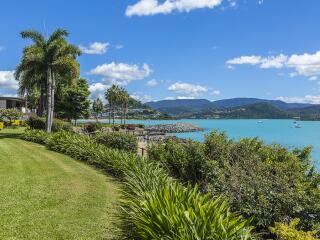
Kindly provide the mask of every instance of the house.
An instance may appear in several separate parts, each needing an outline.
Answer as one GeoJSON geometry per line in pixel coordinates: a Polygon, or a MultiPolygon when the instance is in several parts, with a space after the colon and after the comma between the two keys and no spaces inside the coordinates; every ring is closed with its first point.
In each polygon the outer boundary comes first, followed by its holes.
{"type": "Polygon", "coordinates": [[[16,108],[20,110],[24,113],[26,113],[26,109],[25,107],[26,103],[25,99],[17,97],[1,97],[0,95],[0,109],[5,109],[16,108]]]}

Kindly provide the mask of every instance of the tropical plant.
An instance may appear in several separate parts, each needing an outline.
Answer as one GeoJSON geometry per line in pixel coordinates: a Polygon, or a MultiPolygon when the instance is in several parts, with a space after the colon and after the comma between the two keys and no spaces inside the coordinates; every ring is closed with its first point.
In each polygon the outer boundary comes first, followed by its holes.
{"type": "Polygon", "coordinates": [[[27,39],[31,39],[34,43],[24,48],[21,62],[16,69],[16,78],[21,82],[20,87],[29,90],[36,85],[41,85],[41,92],[43,95],[43,86],[45,86],[46,92],[46,98],[47,102],[46,107],[46,131],[51,132],[52,125],[54,114],[54,103],[56,86],[59,81],[70,80],[79,77],[79,65],[76,60],[76,57],[81,54],[79,48],[72,45],[67,42],[66,38],[68,35],[68,31],[61,29],[56,29],[48,39],[36,31],[28,30],[21,33],[22,38],[27,39]]]}
{"type": "Polygon", "coordinates": [[[15,108],[11,108],[9,109],[0,109],[0,116],[1,118],[5,118],[10,121],[9,122],[10,124],[12,120],[16,120],[20,118],[23,115],[21,111],[15,108]]]}
{"type": "Polygon", "coordinates": [[[99,119],[99,117],[103,112],[104,108],[103,103],[98,97],[97,99],[93,101],[92,106],[92,112],[94,113],[97,123],[99,119]]]}
{"type": "Polygon", "coordinates": [[[115,149],[124,150],[129,152],[136,153],[138,149],[138,140],[136,136],[135,135],[131,135],[121,132],[101,132],[103,133],[98,133],[96,136],[96,140],[100,143],[105,145],[108,147],[115,149]]]}
{"type": "Polygon", "coordinates": [[[260,140],[253,138],[242,139],[238,141],[229,140],[226,134],[215,131],[206,136],[204,144],[178,140],[151,146],[148,153],[151,160],[157,162],[164,168],[169,170],[170,175],[185,183],[198,184],[203,191],[218,195],[225,195],[230,201],[232,210],[240,213],[247,218],[254,217],[254,223],[258,231],[267,232],[268,228],[276,222],[280,222],[290,217],[300,217],[303,229],[310,230],[314,224],[319,223],[320,215],[320,175],[315,169],[310,159],[311,148],[289,150],[277,144],[267,145],[260,140]]]}
{"type": "MultiPolygon", "coordinates": [[[[45,129],[46,118],[33,117],[29,117],[26,122],[30,129],[42,130],[44,131],[45,129]]],[[[52,126],[52,130],[53,132],[62,131],[71,131],[72,129],[71,123],[57,119],[54,119],[53,122],[52,126]]]]}
{"type": "Polygon", "coordinates": [[[300,219],[296,218],[287,224],[285,223],[275,223],[275,227],[271,227],[269,228],[271,233],[275,234],[279,240],[314,240],[318,239],[316,235],[319,233],[319,230],[308,231],[298,230],[297,228],[300,221],[300,219]]]}

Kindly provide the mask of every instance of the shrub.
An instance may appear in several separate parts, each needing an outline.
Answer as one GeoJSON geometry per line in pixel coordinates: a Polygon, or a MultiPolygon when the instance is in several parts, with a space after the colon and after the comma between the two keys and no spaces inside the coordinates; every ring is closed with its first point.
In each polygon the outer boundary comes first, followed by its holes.
{"type": "MultiPolygon", "coordinates": [[[[124,232],[126,236],[122,238],[147,240],[148,239],[166,239],[171,240],[184,239],[193,240],[210,239],[214,240],[219,239],[244,239],[252,239],[251,232],[252,228],[249,226],[249,222],[230,212],[227,202],[221,199],[212,199],[212,195],[204,195],[200,193],[196,187],[184,187],[174,180],[167,176],[165,170],[149,160],[140,158],[137,154],[132,154],[114,149],[107,148],[90,137],[62,131],[47,136],[45,143],[49,149],[66,154],[76,159],[81,160],[113,173],[121,177],[124,183],[122,207],[120,216],[123,221],[124,232]]],[[[24,134],[26,139],[37,140],[29,136],[35,136],[31,130],[24,134]]]]}
{"type": "Polygon", "coordinates": [[[205,166],[206,162],[203,161],[204,157],[204,149],[202,144],[190,140],[184,143],[179,140],[169,139],[166,144],[155,144],[150,146],[148,150],[148,154],[150,158],[154,161],[158,162],[163,167],[167,169],[172,176],[181,180],[186,183],[201,184],[202,180],[205,178],[204,174],[206,169],[205,166]]]}
{"type": "Polygon", "coordinates": [[[102,129],[103,125],[101,123],[97,122],[95,123],[90,123],[84,126],[85,131],[89,133],[92,133],[102,129]]]}
{"type": "Polygon", "coordinates": [[[49,134],[41,130],[27,130],[22,134],[21,138],[27,141],[35,142],[41,144],[45,144],[49,136],[49,134]]]}
{"type": "MultiPolygon", "coordinates": [[[[34,117],[30,117],[26,122],[26,123],[30,128],[31,129],[45,130],[45,126],[46,120],[45,118],[34,117]]],[[[52,126],[52,130],[53,132],[62,131],[71,131],[72,129],[72,125],[68,122],[63,121],[59,119],[54,119],[53,122],[52,126]]]]}
{"type": "Polygon", "coordinates": [[[138,148],[138,140],[136,136],[135,135],[131,135],[121,132],[109,132],[107,133],[99,133],[96,135],[96,139],[99,143],[103,144],[108,147],[115,149],[124,150],[129,152],[136,153],[138,148]]]}
{"type": "Polygon", "coordinates": [[[275,227],[271,227],[270,229],[271,233],[275,234],[279,240],[315,240],[317,239],[316,235],[318,232],[317,230],[309,231],[306,232],[301,230],[298,230],[297,227],[300,221],[301,220],[297,218],[292,220],[289,224],[283,223],[275,223],[275,227]]]}
{"type": "Polygon", "coordinates": [[[255,138],[248,138],[237,141],[229,140],[225,133],[213,132],[207,135],[204,144],[169,140],[167,144],[153,145],[149,150],[150,160],[157,162],[164,168],[169,170],[170,175],[186,183],[198,184],[203,191],[228,197],[233,211],[239,212],[247,218],[254,217],[254,223],[259,231],[266,232],[273,223],[284,221],[287,217],[300,218],[303,228],[307,230],[320,221],[320,174],[315,171],[310,161],[310,148],[290,150],[276,144],[268,145],[255,138]]]}

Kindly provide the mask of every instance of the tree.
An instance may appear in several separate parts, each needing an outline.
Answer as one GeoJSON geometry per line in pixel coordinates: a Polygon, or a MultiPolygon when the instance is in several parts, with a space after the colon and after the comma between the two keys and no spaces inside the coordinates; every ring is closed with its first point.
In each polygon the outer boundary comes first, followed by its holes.
{"type": "Polygon", "coordinates": [[[113,125],[115,121],[115,111],[116,107],[119,102],[119,88],[117,85],[113,84],[109,89],[108,88],[105,94],[105,97],[108,102],[109,106],[109,124],[111,121],[111,116],[113,120],[113,125]]]}
{"type": "Polygon", "coordinates": [[[46,94],[46,131],[51,132],[54,113],[54,105],[56,85],[58,81],[64,81],[79,77],[79,65],[75,58],[81,53],[78,47],[72,45],[67,42],[66,38],[69,34],[65,29],[56,29],[48,39],[36,31],[31,30],[23,31],[20,36],[25,39],[30,39],[34,43],[24,48],[22,59],[16,70],[16,76],[21,83],[20,85],[30,86],[41,85],[42,93],[43,95],[43,85],[45,86],[46,94]],[[33,84],[30,82],[32,77],[36,77],[33,84]]]}
{"type": "Polygon", "coordinates": [[[67,118],[70,122],[72,118],[74,121],[75,119],[75,124],[79,118],[86,118],[89,116],[89,112],[90,102],[88,98],[90,93],[88,87],[87,81],[81,78],[76,80],[69,86],[67,87],[63,90],[62,99],[59,101],[61,102],[57,107],[61,116],[67,118]]]}
{"type": "Polygon", "coordinates": [[[93,101],[92,107],[92,111],[95,115],[97,123],[98,122],[99,116],[100,115],[103,113],[104,107],[102,102],[98,97],[97,99],[93,101]]]}
{"type": "Polygon", "coordinates": [[[5,118],[9,120],[10,123],[10,125],[12,120],[16,120],[20,118],[23,114],[18,109],[14,108],[9,108],[11,109],[0,109],[0,116],[1,118],[5,118]]]}

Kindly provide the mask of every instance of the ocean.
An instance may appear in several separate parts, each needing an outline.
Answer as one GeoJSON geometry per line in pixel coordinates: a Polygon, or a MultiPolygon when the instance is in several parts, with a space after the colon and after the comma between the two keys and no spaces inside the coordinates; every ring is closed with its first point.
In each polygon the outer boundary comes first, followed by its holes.
{"type": "MultiPolygon", "coordinates": [[[[168,124],[178,122],[188,122],[198,126],[204,129],[202,132],[180,133],[171,134],[183,138],[190,138],[197,141],[204,141],[204,135],[209,133],[213,130],[225,131],[230,138],[235,139],[246,137],[257,137],[268,143],[278,143],[283,145],[290,149],[297,147],[313,146],[312,158],[320,170],[320,121],[299,121],[297,122],[302,128],[296,128],[292,119],[284,120],[263,120],[265,119],[257,120],[245,120],[207,119],[183,119],[181,120],[127,120],[127,123],[143,124],[147,125],[164,124],[168,124]]],[[[101,120],[101,122],[108,122],[108,120],[101,120]]]]}

